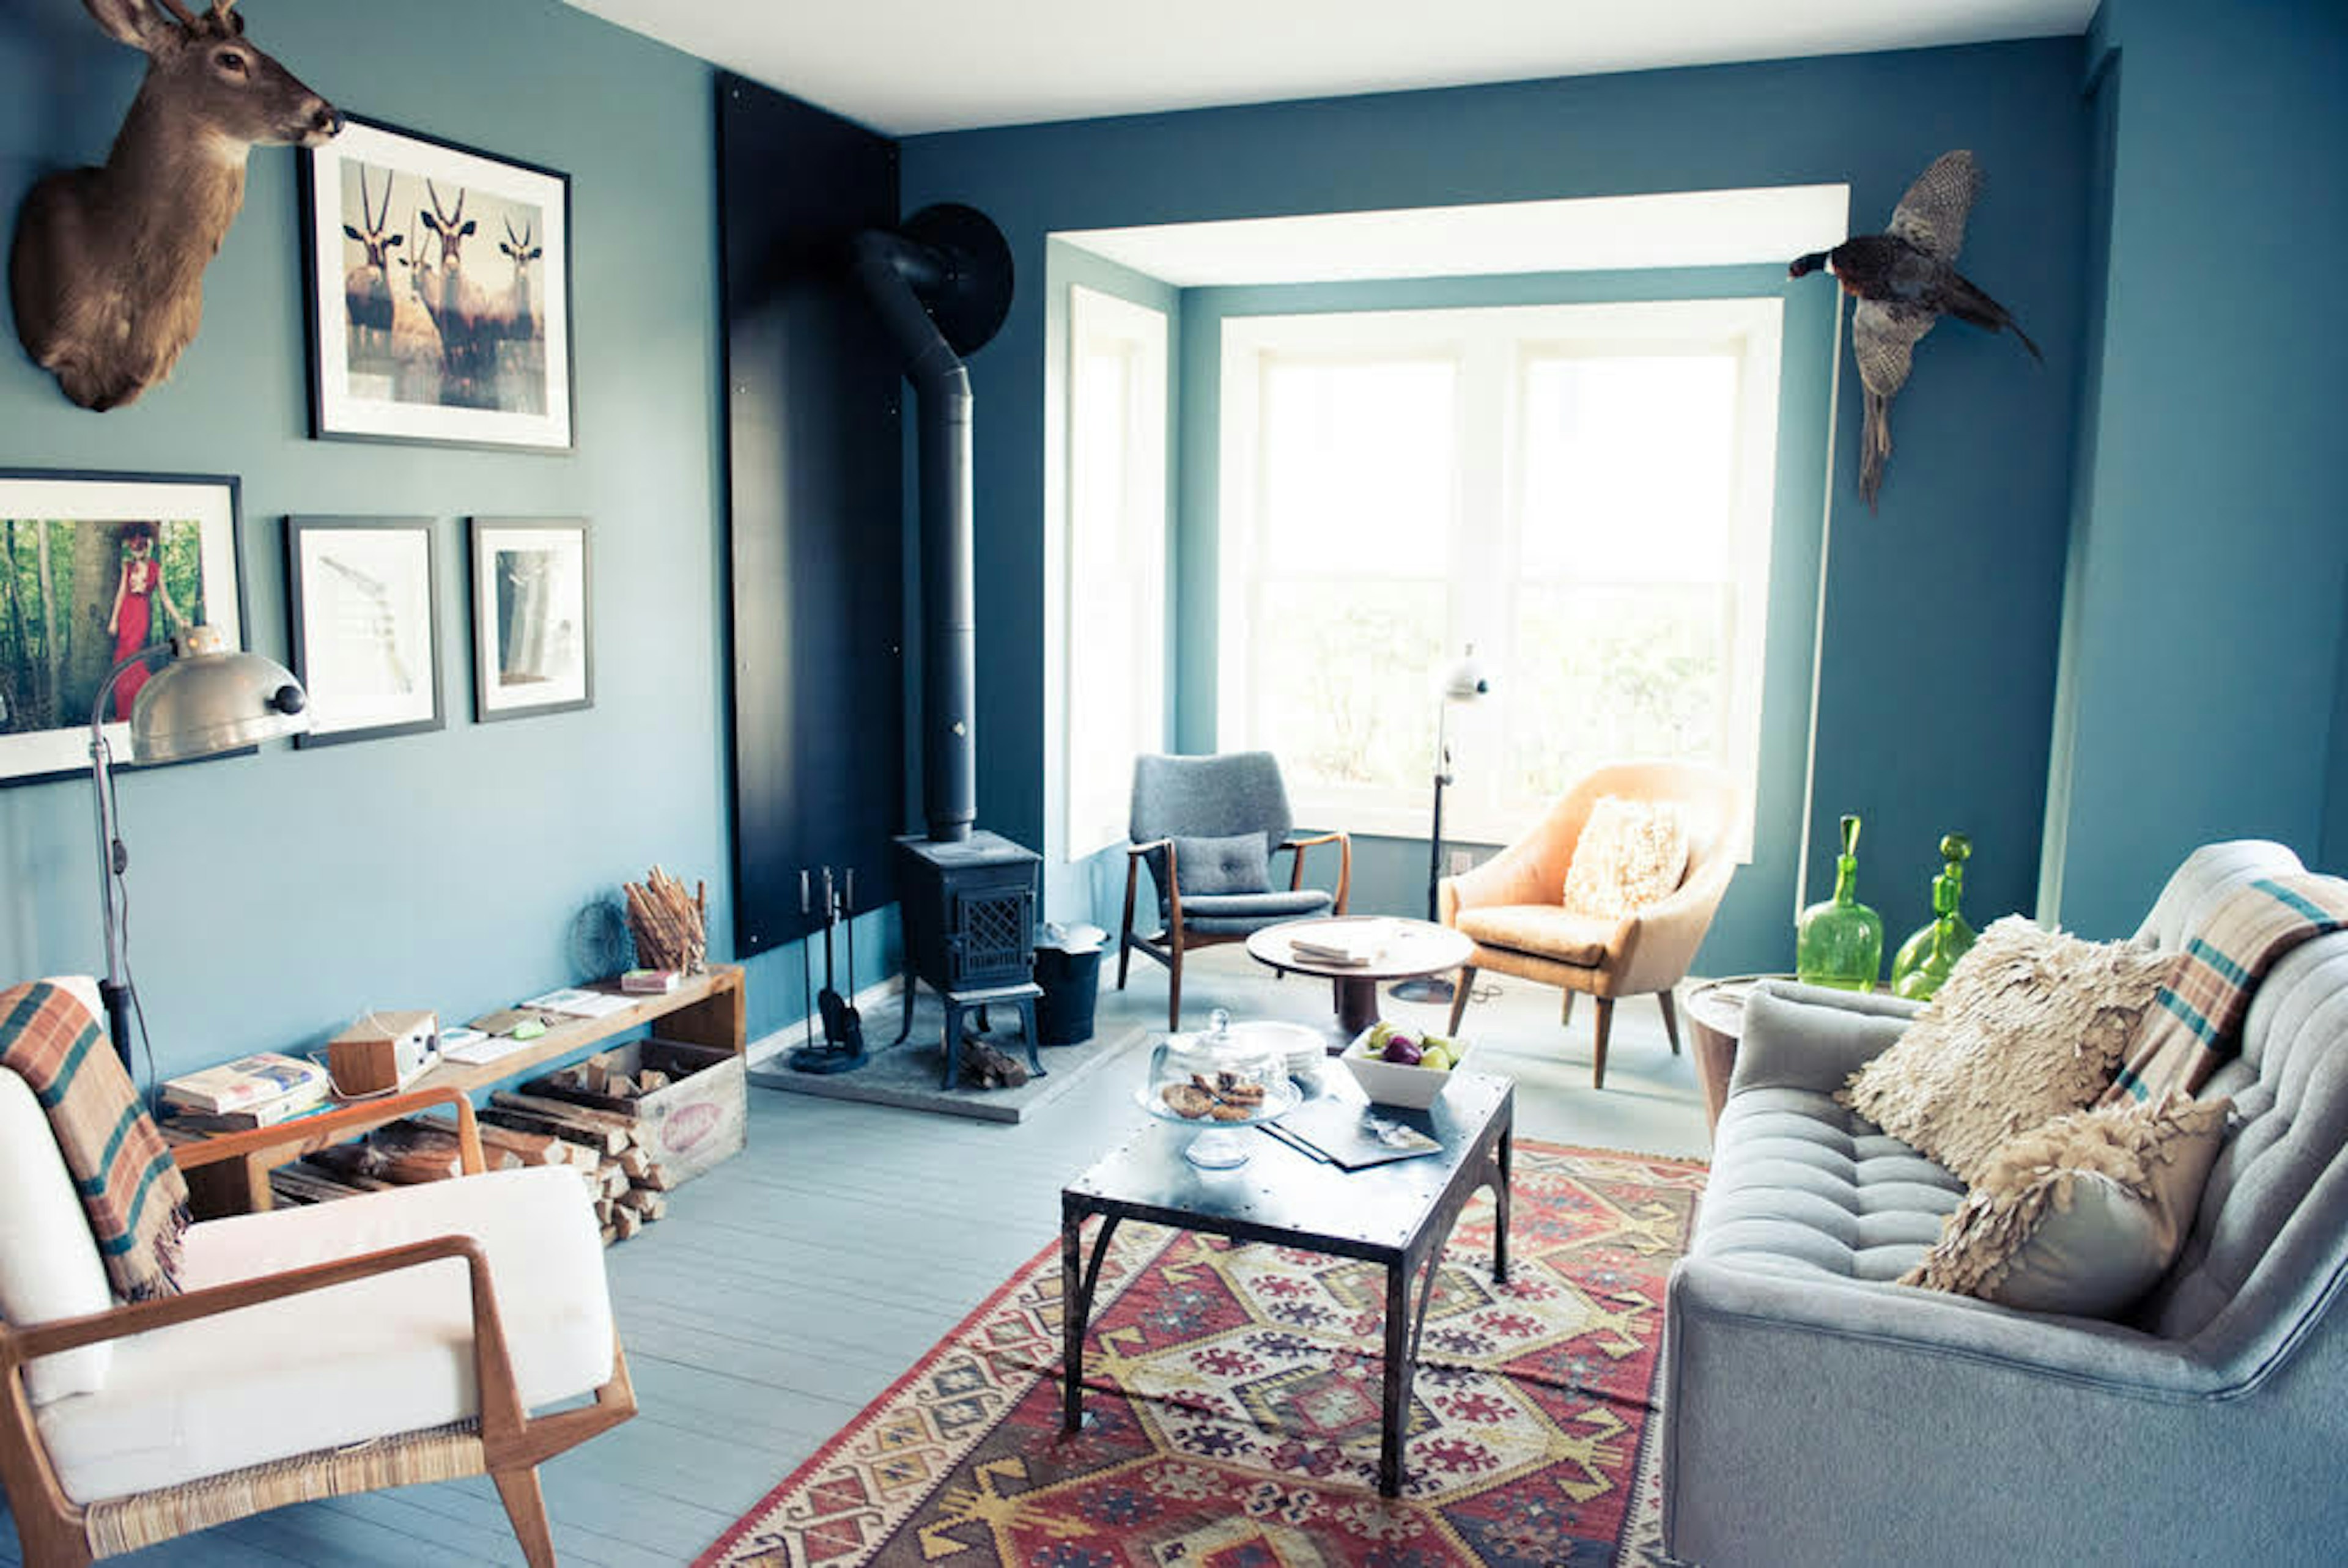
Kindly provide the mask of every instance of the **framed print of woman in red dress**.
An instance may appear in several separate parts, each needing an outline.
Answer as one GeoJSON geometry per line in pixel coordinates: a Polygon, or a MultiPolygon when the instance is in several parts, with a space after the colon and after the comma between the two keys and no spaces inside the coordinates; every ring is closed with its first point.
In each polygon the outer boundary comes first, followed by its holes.
{"type": "MultiPolygon", "coordinates": [[[[132,522],[123,530],[118,579],[107,628],[114,639],[114,658],[117,663],[145,648],[158,630],[168,632],[174,623],[184,625],[187,620],[170,597],[155,557],[156,526],[150,522],[132,522]],[[166,618],[160,628],[154,624],[154,608],[159,603],[166,618]]],[[[115,687],[115,719],[128,721],[134,700],[151,673],[146,666],[126,671],[115,687]]]]}

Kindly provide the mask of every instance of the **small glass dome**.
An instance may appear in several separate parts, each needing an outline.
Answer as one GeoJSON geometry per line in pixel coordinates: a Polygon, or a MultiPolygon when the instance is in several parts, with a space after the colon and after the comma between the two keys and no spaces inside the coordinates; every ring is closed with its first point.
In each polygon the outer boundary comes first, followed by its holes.
{"type": "MultiPolygon", "coordinates": [[[[1293,1107],[1300,1097],[1291,1079],[1287,1053],[1278,1034],[1231,1026],[1227,1011],[1215,1009],[1209,1030],[1196,1034],[1168,1034],[1154,1050],[1142,1103],[1156,1116],[1209,1133],[1268,1121],[1293,1107]]],[[[1244,1163],[1247,1151],[1237,1141],[1210,1136],[1195,1140],[1187,1153],[1193,1163],[1218,1169],[1244,1163]]]]}

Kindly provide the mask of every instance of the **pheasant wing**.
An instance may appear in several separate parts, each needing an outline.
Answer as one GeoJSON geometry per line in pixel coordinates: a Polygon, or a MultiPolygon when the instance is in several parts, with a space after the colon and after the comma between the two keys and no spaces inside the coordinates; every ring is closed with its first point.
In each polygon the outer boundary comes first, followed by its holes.
{"type": "Polygon", "coordinates": [[[1979,190],[1981,174],[1970,150],[1957,149],[1941,154],[1910,186],[1895,210],[1887,230],[1941,261],[1953,265],[1963,241],[1969,213],[1979,190]]]}
{"type": "Polygon", "coordinates": [[[1868,391],[1887,399],[1899,391],[1910,374],[1913,346],[1931,330],[1938,315],[1928,309],[1886,302],[1860,300],[1853,312],[1853,352],[1862,384],[1868,391]]]}

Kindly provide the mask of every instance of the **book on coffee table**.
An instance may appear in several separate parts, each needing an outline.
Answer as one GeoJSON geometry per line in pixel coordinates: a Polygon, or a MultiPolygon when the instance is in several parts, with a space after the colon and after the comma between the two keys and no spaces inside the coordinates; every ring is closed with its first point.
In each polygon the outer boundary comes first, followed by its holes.
{"type": "Polygon", "coordinates": [[[1300,1151],[1350,1171],[1437,1153],[1443,1146],[1434,1139],[1383,1112],[1378,1107],[1334,1096],[1326,1096],[1307,1101],[1273,1122],[1263,1124],[1266,1132],[1301,1147],[1300,1151]]]}

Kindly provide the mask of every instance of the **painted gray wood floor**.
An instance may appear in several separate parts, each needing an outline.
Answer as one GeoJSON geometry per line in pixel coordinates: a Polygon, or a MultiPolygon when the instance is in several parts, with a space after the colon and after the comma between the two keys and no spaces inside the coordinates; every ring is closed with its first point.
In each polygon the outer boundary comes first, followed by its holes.
{"type": "MultiPolygon", "coordinates": [[[[668,1218],[609,1253],[610,1279],[642,1409],[638,1419],[549,1464],[542,1472],[558,1552],[566,1564],[636,1568],[687,1563],[910,1366],[1016,1268],[1056,1239],[1058,1188],[1142,1116],[1130,1097],[1147,1060],[1143,1043],[1018,1127],[751,1090],[748,1151],[673,1196],[668,1218]]],[[[1569,1030],[1559,1029],[1557,991],[1505,979],[1468,1015],[1480,1068],[1516,1078],[1519,1132],[1547,1141],[1702,1157],[1709,1144],[1690,1059],[1668,1053],[1654,1001],[1643,998],[1618,1008],[1605,1091],[1590,1089],[1591,1006],[1584,998],[1569,1030]]],[[[284,1509],[118,1560],[155,1567],[294,1563],[380,1565],[514,1563],[521,1561],[490,1482],[480,1478],[284,1509]]],[[[1233,946],[1193,955],[1186,966],[1186,1021],[1197,1028],[1215,1005],[1241,1017],[1327,1018],[1329,988],[1297,979],[1276,983],[1233,946]]],[[[1165,1022],[1165,971],[1137,957],[1128,992],[1114,992],[1113,964],[1106,966],[1099,1021],[1104,1036],[1165,1022]]],[[[1387,1017],[1440,1027],[1437,1009],[1385,1002],[1387,1017]]],[[[20,1563],[13,1526],[0,1531],[0,1564],[20,1563]]],[[[893,1035],[893,1011],[871,1009],[876,1036],[893,1035]]]]}

